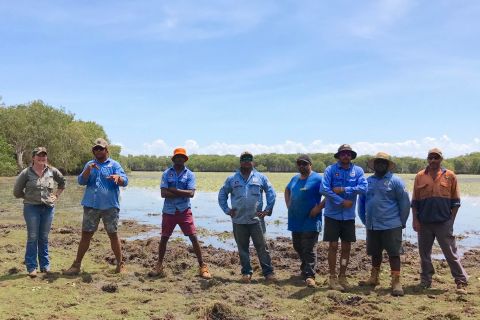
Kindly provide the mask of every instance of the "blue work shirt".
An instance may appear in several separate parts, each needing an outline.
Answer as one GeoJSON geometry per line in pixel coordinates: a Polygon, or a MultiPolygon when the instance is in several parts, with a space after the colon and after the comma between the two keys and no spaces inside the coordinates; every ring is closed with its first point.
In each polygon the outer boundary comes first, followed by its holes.
{"type": "Polygon", "coordinates": [[[320,191],[326,198],[326,202],[324,212],[324,216],[337,220],[354,220],[357,195],[366,193],[367,187],[367,181],[362,168],[352,163],[350,165],[346,170],[342,168],[339,162],[338,162],[327,167],[324,173],[320,191]],[[352,208],[344,208],[342,204],[344,200],[349,200],[353,202],[352,208]],[[332,191],[336,187],[344,187],[344,192],[337,194],[332,191]]]}
{"type": "Polygon", "coordinates": [[[79,185],[86,185],[86,187],[83,198],[81,203],[83,206],[101,210],[106,210],[112,208],[120,208],[119,203],[119,199],[120,189],[113,179],[107,179],[111,174],[119,175],[124,181],[123,187],[128,186],[128,178],[120,164],[116,161],[108,157],[103,163],[98,161],[95,159],[87,162],[82,172],[77,178],[79,185]],[[92,168],[88,179],[84,179],[82,175],[89,165],[94,162],[100,169],[92,168]]]}
{"type": "Polygon", "coordinates": [[[368,230],[386,230],[400,227],[405,228],[410,210],[410,203],[409,196],[404,183],[400,178],[389,172],[382,178],[373,175],[368,178],[368,189],[366,195],[360,195],[358,212],[361,220],[368,230]]]}
{"type": "Polygon", "coordinates": [[[318,214],[315,218],[310,218],[310,212],[321,200],[321,195],[319,191],[322,180],[322,176],[316,172],[312,171],[310,175],[307,179],[300,179],[301,175],[298,174],[294,176],[286,187],[290,192],[290,202],[288,210],[288,230],[294,232],[308,232],[312,231],[316,232],[320,232],[322,224],[322,213],[318,214]]]}
{"type": "Polygon", "coordinates": [[[244,180],[239,170],[227,178],[223,186],[220,190],[218,196],[218,203],[226,215],[230,210],[228,203],[229,194],[231,194],[231,205],[232,209],[236,209],[236,215],[232,218],[232,222],[238,224],[252,224],[260,222],[260,218],[256,215],[257,211],[262,211],[262,190],[266,195],[266,203],[265,211],[272,211],[275,203],[276,195],[273,187],[266,176],[253,169],[247,180],[244,180]]]}
{"type": "MultiPolygon", "coordinates": [[[[194,173],[185,166],[181,173],[177,175],[176,169],[172,166],[163,172],[161,180],[160,188],[171,188],[171,187],[182,190],[196,190],[196,179],[194,173]]],[[[175,214],[176,210],[182,212],[191,207],[190,197],[179,197],[175,198],[165,198],[163,207],[162,212],[168,214],[175,214]]]]}

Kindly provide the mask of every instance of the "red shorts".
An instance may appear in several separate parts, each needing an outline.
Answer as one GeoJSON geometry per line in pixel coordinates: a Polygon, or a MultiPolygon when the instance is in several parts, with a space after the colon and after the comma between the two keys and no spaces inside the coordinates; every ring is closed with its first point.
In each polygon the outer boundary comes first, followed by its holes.
{"type": "Polygon", "coordinates": [[[176,211],[174,215],[170,214],[163,213],[162,218],[162,226],[161,235],[165,237],[170,237],[172,234],[177,224],[179,225],[181,229],[185,236],[194,235],[196,232],[192,212],[190,208],[189,208],[182,212],[176,211]]]}

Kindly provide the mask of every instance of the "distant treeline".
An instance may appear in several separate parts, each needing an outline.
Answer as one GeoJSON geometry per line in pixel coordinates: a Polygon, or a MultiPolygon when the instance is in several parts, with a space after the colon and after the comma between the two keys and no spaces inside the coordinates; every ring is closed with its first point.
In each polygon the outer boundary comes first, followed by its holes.
{"type": "MultiPolygon", "coordinates": [[[[220,156],[216,155],[191,155],[187,165],[191,170],[199,172],[229,172],[234,170],[239,167],[239,157],[231,155],[220,156]]],[[[297,172],[296,161],[298,154],[260,154],[253,157],[258,170],[266,172],[297,172]]],[[[137,171],[162,171],[171,165],[170,157],[162,156],[153,156],[145,155],[135,156],[130,155],[126,156],[119,156],[122,161],[130,170],[137,171]]],[[[480,174],[480,152],[443,160],[443,165],[447,168],[461,174],[480,174]]],[[[396,164],[395,172],[400,173],[416,173],[427,165],[426,159],[422,159],[410,157],[393,157],[396,164]]],[[[318,172],[323,172],[327,166],[335,162],[333,153],[318,153],[316,154],[310,154],[313,164],[313,169],[318,172]]],[[[357,165],[361,166],[366,172],[371,171],[367,167],[367,162],[372,156],[358,156],[354,161],[357,165]]]]}
{"type": "MultiPolygon", "coordinates": [[[[0,176],[11,176],[16,174],[31,162],[31,151],[38,146],[47,146],[49,162],[67,174],[75,174],[81,171],[85,163],[92,158],[91,147],[94,140],[99,137],[108,138],[102,126],[94,122],[87,122],[76,120],[74,114],[69,113],[64,110],[52,107],[39,100],[23,105],[8,106],[0,105],[0,176]]],[[[164,156],[134,155],[120,156],[121,147],[112,145],[109,148],[111,157],[121,162],[125,170],[142,171],[162,171],[171,165],[170,157],[164,156]]],[[[222,156],[214,155],[191,155],[188,164],[189,169],[199,172],[230,172],[239,167],[239,156],[227,155],[222,156]]],[[[297,154],[261,154],[254,157],[257,169],[266,172],[293,172],[297,170],[295,162],[297,154]]],[[[480,174],[480,151],[468,155],[447,159],[443,161],[444,166],[462,174],[480,174]]],[[[393,159],[397,163],[396,172],[401,173],[415,173],[426,166],[426,160],[412,157],[399,157],[393,159]]],[[[327,166],[335,162],[332,152],[324,154],[311,154],[314,171],[323,172],[327,166]]],[[[372,156],[360,156],[354,161],[368,172],[367,161],[372,156]]]]}

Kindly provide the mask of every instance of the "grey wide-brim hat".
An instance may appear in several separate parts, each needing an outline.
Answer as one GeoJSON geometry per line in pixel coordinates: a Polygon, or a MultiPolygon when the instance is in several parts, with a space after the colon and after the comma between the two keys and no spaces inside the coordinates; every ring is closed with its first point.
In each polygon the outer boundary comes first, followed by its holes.
{"type": "Polygon", "coordinates": [[[352,147],[348,144],[342,144],[338,149],[337,153],[334,154],[334,156],[337,160],[339,158],[339,154],[343,151],[350,151],[352,155],[352,160],[356,158],[357,157],[357,153],[354,151],[353,151],[352,147]]]}
{"type": "Polygon", "coordinates": [[[389,154],[382,152],[378,152],[373,158],[369,159],[367,164],[370,169],[374,170],[374,161],[378,159],[380,159],[388,161],[389,165],[388,166],[388,170],[391,171],[396,167],[396,164],[391,160],[391,156],[389,154]]]}

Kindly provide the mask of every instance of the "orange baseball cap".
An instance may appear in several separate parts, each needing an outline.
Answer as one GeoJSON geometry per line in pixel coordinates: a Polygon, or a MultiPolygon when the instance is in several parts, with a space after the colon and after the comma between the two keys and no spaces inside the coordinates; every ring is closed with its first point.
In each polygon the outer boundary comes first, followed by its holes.
{"type": "Polygon", "coordinates": [[[175,150],[174,148],[174,152],[172,157],[171,158],[173,161],[174,157],[175,157],[179,155],[184,156],[186,159],[187,162],[189,158],[186,152],[186,149],[182,148],[176,148],[175,150]]]}

